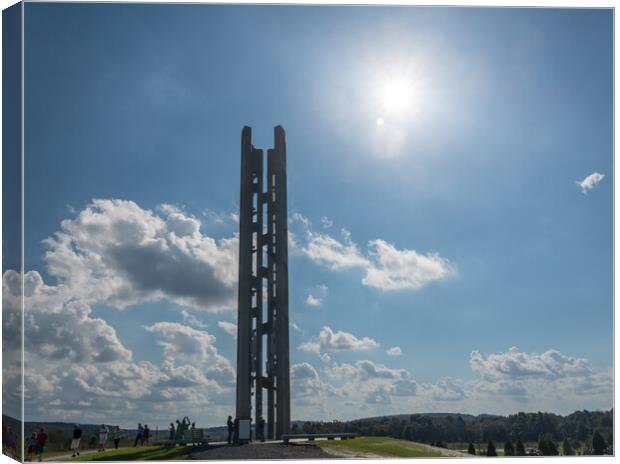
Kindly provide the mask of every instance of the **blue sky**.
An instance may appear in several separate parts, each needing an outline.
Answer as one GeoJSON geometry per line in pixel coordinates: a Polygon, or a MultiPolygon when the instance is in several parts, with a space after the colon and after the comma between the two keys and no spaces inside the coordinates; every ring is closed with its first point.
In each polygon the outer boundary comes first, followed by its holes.
{"type": "MultiPolygon", "coordinates": [[[[200,358],[206,372],[212,362],[234,368],[235,341],[217,322],[234,323],[236,307],[214,313],[209,294],[198,302],[178,289],[132,286],[133,295],[84,295],[76,286],[84,269],[60,270],[63,253],[108,255],[82,220],[94,199],[135,202],[132,218],[136,221],[148,212],[166,222],[167,232],[179,233],[169,222],[171,215],[200,222],[200,238],[232,240],[238,226],[231,216],[238,209],[240,132],[244,125],[252,126],[255,147],[271,148],[274,125],[282,124],[287,133],[290,228],[296,238],[290,254],[290,283],[291,333],[294,420],[322,416],[312,400],[324,396],[338,402],[329,413],[344,418],[383,413],[434,410],[477,413],[543,409],[560,412],[611,407],[612,317],[612,10],[495,9],[450,8],[61,4],[26,4],[25,201],[26,270],[37,271],[47,286],[66,286],[68,294],[88,305],[89,317],[114,330],[107,339],[127,364],[172,362],[180,370],[184,354],[162,345],[181,332],[188,337],[214,336],[215,356],[200,358]],[[68,220],[64,245],[41,242],[61,230],[62,220],[68,220]],[[368,281],[369,272],[399,281],[400,289],[368,281]],[[584,193],[577,183],[595,172],[605,176],[584,193]],[[330,345],[330,335],[340,331],[350,346],[343,350],[330,345]],[[388,370],[384,377],[361,372],[365,361],[388,370]],[[340,268],[320,253],[335,250],[329,244],[339,243],[340,268]],[[371,242],[377,239],[390,246],[392,263],[371,242]],[[91,240],[88,251],[75,246],[82,232],[91,240]],[[399,394],[397,382],[406,380],[412,391],[399,394]],[[440,272],[429,277],[423,257],[440,272]],[[585,389],[553,393],[581,382],[585,389]],[[361,379],[365,387],[356,392],[352,379],[361,379]],[[399,346],[401,356],[388,356],[387,351],[399,346]],[[515,386],[516,393],[496,386],[515,386]]],[[[97,401],[71,412],[54,384],[46,404],[32,404],[33,419],[98,419],[97,401]]],[[[200,399],[199,418],[210,425],[233,410],[232,395],[222,380],[220,396],[200,399]]],[[[166,423],[163,415],[145,405],[139,412],[153,422],[166,423]]],[[[101,219],[117,217],[126,203],[102,208],[101,219]]],[[[33,346],[33,366],[50,354],[33,346]]],[[[118,279],[146,278],[117,267],[118,279]]],[[[105,289],[109,282],[93,277],[86,284],[105,289]]],[[[120,413],[114,420],[129,424],[134,420],[120,413]]],[[[130,247],[132,236],[124,236],[123,247],[130,247]]]]}

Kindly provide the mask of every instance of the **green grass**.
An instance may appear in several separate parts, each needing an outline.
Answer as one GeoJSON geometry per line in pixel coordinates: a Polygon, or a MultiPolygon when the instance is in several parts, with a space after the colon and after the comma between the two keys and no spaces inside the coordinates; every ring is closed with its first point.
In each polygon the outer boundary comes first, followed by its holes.
{"type": "Polygon", "coordinates": [[[331,441],[325,440],[315,441],[314,443],[319,446],[328,450],[333,450],[337,452],[356,454],[362,456],[367,453],[388,457],[435,457],[446,456],[442,452],[429,449],[423,445],[414,442],[386,437],[358,437],[351,440],[335,440],[331,441]]]}
{"type": "Polygon", "coordinates": [[[174,447],[150,446],[145,447],[127,448],[102,452],[80,456],[76,458],[69,459],[69,461],[123,461],[146,460],[180,460],[189,459],[189,454],[190,448],[184,446],[174,447]]]}

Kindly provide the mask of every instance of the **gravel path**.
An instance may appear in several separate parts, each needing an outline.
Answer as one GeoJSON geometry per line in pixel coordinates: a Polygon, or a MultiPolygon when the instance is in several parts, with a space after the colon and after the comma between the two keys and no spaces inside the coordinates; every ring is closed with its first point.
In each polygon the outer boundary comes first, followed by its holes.
{"type": "Polygon", "coordinates": [[[332,458],[335,456],[330,455],[317,446],[306,444],[301,444],[291,443],[287,444],[277,443],[258,443],[239,446],[225,445],[212,445],[205,449],[191,454],[191,458],[199,460],[214,460],[227,459],[231,460],[246,459],[258,460],[263,459],[313,459],[332,458]]]}

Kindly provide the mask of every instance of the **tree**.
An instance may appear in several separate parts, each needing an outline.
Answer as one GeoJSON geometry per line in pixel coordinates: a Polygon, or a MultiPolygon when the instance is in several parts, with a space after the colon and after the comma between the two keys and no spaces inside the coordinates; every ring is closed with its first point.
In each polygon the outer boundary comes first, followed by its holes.
{"type": "Polygon", "coordinates": [[[605,452],[606,446],[607,446],[605,441],[601,434],[600,434],[598,430],[596,430],[593,435],[592,438],[592,444],[593,454],[596,455],[603,455],[605,452]]]}
{"type": "Polygon", "coordinates": [[[563,455],[568,456],[576,455],[575,454],[574,450],[568,438],[564,438],[562,446],[563,454],[563,455]]]}
{"type": "Polygon", "coordinates": [[[555,456],[559,454],[557,447],[554,441],[550,438],[548,434],[540,433],[538,441],[538,446],[540,453],[544,456],[555,456]]]}
{"type": "Polygon", "coordinates": [[[489,441],[487,449],[487,456],[497,456],[497,454],[495,446],[493,442],[491,441],[489,441]]]}
{"type": "Polygon", "coordinates": [[[525,448],[521,440],[518,440],[516,446],[516,456],[525,456],[525,448]]]}
{"type": "Polygon", "coordinates": [[[507,456],[514,456],[515,452],[514,446],[510,440],[507,440],[504,445],[504,455],[507,456]]]}
{"type": "Polygon", "coordinates": [[[558,456],[559,454],[558,448],[555,442],[549,438],[547,440],[547,445],[548,455],[553,456],[558,456]]]}
{"type": "Polygon", "coordinates": [[[472,455],[476,455],[475,447],[474,446],[472,442],[469,443],[468,453],[472,455]]]}

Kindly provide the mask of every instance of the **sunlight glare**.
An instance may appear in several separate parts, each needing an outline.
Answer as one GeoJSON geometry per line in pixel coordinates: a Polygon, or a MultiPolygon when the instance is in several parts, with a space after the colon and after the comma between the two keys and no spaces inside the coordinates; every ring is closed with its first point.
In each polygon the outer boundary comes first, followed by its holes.
{"type": "Polygon", "coordinates": [[[403,79],[392,79],[383,83],[380,88],[380,98],[384,111],[391,114],[401,114],[410,109],[413,103],[413,91],[411,83],[403,79]]]}

